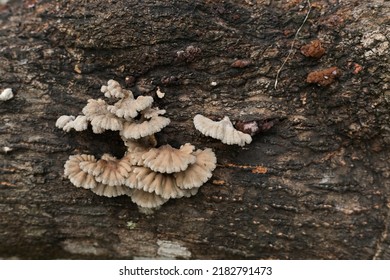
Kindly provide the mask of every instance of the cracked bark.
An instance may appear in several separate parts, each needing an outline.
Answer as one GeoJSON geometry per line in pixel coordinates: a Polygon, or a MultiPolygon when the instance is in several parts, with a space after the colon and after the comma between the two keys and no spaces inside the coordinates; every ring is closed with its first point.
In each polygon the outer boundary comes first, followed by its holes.
{"type": "Polygon", "coordinates": [[[0,258],[125,258],[258,259],[388,259],[390,255],[389,221],[390,163],[389,105],[390,97],[388,86],[389,29],[388,25],[389,1],[315,1],[308,19],[298,37],[293,54],[281,72],[277,88],[273,88],[277,71],[288,53],[295,33],[308,11],[305,1],[227,1],[220,3],[201,1],[79,1],[12,1],[0,7],[0,88],[12,87],[16,97],[0,104],[1,117],[0,130],[1,158],[0,173],[0,258]],[[218,166],[212,179],[202,187],[198,195],[188,199],[171,200],[151,216],[142,215],[126,196],[113,199],[99,197],[88,191],[77,189],[63,178],[63,165],[70,154],[84,152],[100,156],[103,152],[122,153],[123,148],[115,132],[97,136],[89,132],[65,134],[54,127],[55,121],[62,114],[78,114],[89,98],[100,98],[99,87],[113,77],[138,93],[153,94],[158,85],[167,95],[156,103],[172,119],[172,124],[159,134],[159,142],[175,144],[190,142],[199,148],[212,147],[217,154],[218,166]],[[202,136],[193,129],[192,118],[197,112],[216,119],[227,115],[233,120],[278,118],[283,119],[268,132],[254,137],[254,141],[244,148],[231,147],[202,136]],[[323,87],[305,82],[308,73],[335,66],[342,70],[342,75],[329,86],[323,87]],[[327,52],[319,59],[307,58],[300,53],[299,48],[318,38],[327,52]],[[199,48],[200,52],[184,53],[189,45],[199,48]],[[4,146],[13,149],[5,154],[4,146]]]}

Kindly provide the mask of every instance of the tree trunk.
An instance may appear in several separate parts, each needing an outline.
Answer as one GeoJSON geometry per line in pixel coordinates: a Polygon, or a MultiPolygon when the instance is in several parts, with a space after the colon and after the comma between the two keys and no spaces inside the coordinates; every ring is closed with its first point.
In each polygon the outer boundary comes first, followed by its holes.
{"type": "Polygon", "coordinates": [[[388,62],[389,54],[389,1],[329,0],[298,1],[247,0],[205,1],[47,1],[31,0],[9,2],[0,6],[0,89],[13,88],[14,99],[0,102],[0,213],[0,258],[49,259],[53,258],[92,259],[173,258],[204,259],[386,259],[390,257],[389,217],[390,171],[390,100],[388,62]],[[159,144],[178,145],[189,142],[200,148],[211,147],[217,155],[218,165],[211,178],[194,197],[171,200],[151,215],[143,215],[128,197],[106,198],[73,186],[63,175],[63,166],[70,154],[87,153],[98,156],[105,152],[120,154],[124,148],[117,133],[94,134],[90,131],[65,133],[54,126],[59,115],[78,115],[88,99],[101,97],[100,87],[110,79],[115,79],[137,94],[155,95],[157,85],[167,95],[154,101],[160,109],[166,109],[172,123],[158,135],[159,144]],[[215,120],[228,116],[235,121],[279,119],[269,131],[254,136],[252,143],[244,147],[226,145],[200,134],[193,126],[192,120],[197,112],[215,120]],[[316,39],[320,41],[325,50],[323,55],[313,55],[300,48],[316,39]],[[337,66],[337,74],[320,75],[320,80],[307,82],[307,74],[337,66]]]}

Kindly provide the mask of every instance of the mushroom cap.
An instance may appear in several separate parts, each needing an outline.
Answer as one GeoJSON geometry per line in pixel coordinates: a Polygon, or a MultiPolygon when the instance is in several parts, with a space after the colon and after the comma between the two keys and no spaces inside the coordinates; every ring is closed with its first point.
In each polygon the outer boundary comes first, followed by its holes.
{"type": "Polygon", "coordinates": [[[132,192],[131,196],[131,200],[139,206],[146,208],[155,208],[160,206],[169,200],[167,199],[166,199],[154,193],[144,192],[146,191],[136,189],[132,192]]]}
{"type": "Polygon", "coordinates": [[[123,128],[120,132],[122,137],[126,139],[138,139],[151,135],[160,131],[166,126],[170,123],[170,119],[165,117],[157,116],[153,117],[149,120],[145,120],[141,122],[126,122],[123,124],[123,128]]]}
{"type": "Polygon", "coordinates": [[[105,184],[103,185],[114,186],[123,185],[130,172],[132,171],[132,166],[130,162],[127,158],[118,159],[108,154],[104,154],[100,160],[93,162],[80,163],[80,168],[85,172],[95,177],[96,181],[105,184]]]}
{"type": "Polygon", "coordinates": [[[84,107],[82,111],[83,113],[91,123],[94,133],[101,133],[105,130],[112,130],[114,131],[121,130],[123,126],[122,121],[115,116],[115,115],[108,111],[107,107],[108,105],[104,100],[100,99],[96,100],[92,99],[88,99],[88,104],[84,107]]]}
{"type": "Polygon", "coordinates": [[[162,173],[171,173],[183,171],[187,169],[188,165],[193,163],[196,161],[196,157],[192,153],[194,147],[189,144],[184,145],[179,149],[175,149],[168,144],[162,146],[158,148],[153,148],[148,151],[142,155],[144,161],[144,165],[154,171],[162,173]]]}
{"type": "Polygon", "coordinates": [[[122,195],[131,195],[132,191],[131,189],[126,186],[122,185],[120,185],[110,186],[102,183],[98,183],[96,187],[92,188],[91,191],[100,196],[112,197],[116,197],[122,195]]]}
{"type": "Polygon", "coordinates": [[[63,129],[68,123],[76,119],[75,118],[75,117],[71,115],[63,115],[61,116],[57,119],[56,124],[55,124],[57,128],[63,129]]]}
{"type": "Polygon", "coordinates": [[[74,123],[74,129],[77,131],[82,131],[87,129],[88,127],[88,121],[86,116],[80,115],[76,117],[77,118],[73,121],[74,123]]]}
{"type": "Polygon", "coordinates": [[[235,129],[229,118],[230,117],[225,116],[221,121],[214,121],[199,114],[194,117],[194,122],[195,128],[205,135],[220,140],[224,143],[230,145],[236,144],[240,146],[251,143],[252,139],[250,135],[241,132],[235,129]]]}
{"type": "Polygon", "coordinates": [[[125,98],[120,100],[116,103],[107,107],[108,111],[112,113],[121,118],[123,118],[127,120],[131,120],[136,117],[139,113],[141,111],[147,108],[152,105],[154,99],[150,96],[138,96],[137,99],[129,98],[131,97],[125,98]]]}
{"type": "Polygon", "coordinates": [[[77,187],[81,187],[87,189],[91,189],[96,187],[97,183],[94,177],[81,169],[79,164],[86,162],[88,163],[97,161],[93,155],[81,154],[77,155],[71,155],[64,165],[64,174],[71,182],[71,183],[77,187]]]}
{"type": "Polygon", "coordinates": [[[101,88],[101,92],[104,93],[105,97],[110,98],[120,98],[129,97],[133,98],[133,95],[131,91],[122,89],[122,88],[118,82],[112,79],[108,81],[107,86],[103,85],[101,88]]]}
{"type": "Polygon", "coordinates": [[[175,179],[172,174],[164,174],[156,172],[148,168],[144,167],[135,167],[134,172],[138,181],[138,188],[150,193],[155,193],[166,199],[173,198],[179,198],[184,196],[184,191],[178,188],[176,184],[175,179]]]}
{"type": "Polygon", "coordinates": [[[215,154],[211,149],[208,148],[204,150],[198,150],[193,153],[196,157],[196,161],[188,167],[185,171],[174,173],[174,177],[176,178],[176,182],[177,186],[183,189],[187,189],[198,188],[211,178],[212,174],[212,171],[216,168],[216,164],[217,160],[215,154]]]}
{"type": "Polygon", "coordinates": [[[83,131],[87,129],[88,127],[88,121],[86,116],[80,115],[73,120],[71,121],[67,122],[63,128],[64,131],[69,132],[72,128],[76,130],[77,131],[83,131]]]}

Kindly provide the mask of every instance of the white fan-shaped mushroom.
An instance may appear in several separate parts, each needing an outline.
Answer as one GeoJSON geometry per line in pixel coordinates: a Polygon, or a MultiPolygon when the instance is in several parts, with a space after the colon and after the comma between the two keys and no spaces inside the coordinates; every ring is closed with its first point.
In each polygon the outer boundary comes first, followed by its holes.
{"type": "Polygon", "coordinates": [[[148,167],[154,171],[162,173],[170,173],[179,172],[187,169],[188,165],[193,163],[196,161],[196,157],[192,153],[194,148],[191,144],[186,144],[179,149],[175,149],[169,145],[165,145],[158,148],[153,148],[148,151],[141,156],[144,160],[144,166],[148,167]]]}
{"type": "Polygon", "coordinates": [[[139,113],[141,111],[145,109],[150,106],[153,102],[153,98],[150,96],[140,96],[136,98],[138,99],[129,98],[125,98],[120,100],[116,103],[107,107],[108,111],[112,113],[121,118],[123,118],[127,120],[131,120],[136,117],[139,113]]]}
{"type": "Polygon", "coordinates": [[[139,206],[146,208],[157,208],[169,200],[164,198],[154,193],[144,192],[146,191],[136,189],[132,192],[131,196],[131,200],[139,206]]]}
{"type": "Polygon", "coordinates": [[[204,184],[208,180],[212,177],[212,172],[216,167],[216,157],[214,153],[211,149],[208,148],[204,150],[198,150],[193,153],[196,157],[195,163],[191,164],[185,171],[174,173],[178,187],[185,189],[197,188],[204,184]]]}
{"type": "Polygon", "coordinates": [[[69,132],[72,128],[76,130],[77,131],[83,131],[87,129],[88,127],[88,121],[86,116],[80,115],[73,120],[66,123],[63,128],[64,131],[69,132]]]}
{"type": "Polygon", "coordinates": [[[81,187],[87,189],[91,189],[97,186],[97,183],[94,177],[81,169],[80,167],[80,163],[87,163],[96,162],[95,156],[83,154],[79,154],[77,155],[71,155],[64,165],[64,174],[71,182],[71,183],[77,187],[81,187]]]}
{"type": "Polygon", "coordinates": [[[123,128],[120,132],[122,137],[126,139],[138,139],[151,135],[160,131],[166,126],[170,123],[170,119],[165,117],[157,116],[158,117],[153,117],[149,120],[145,120],[140,122],[126,122],[123,124],[123,128]]]}
{"type": "Polygon", "coordinates": [[[194,117],[194,122],[195,128],[205,135],[220,140],[224,143],[230,145],[236,144],[240,146],[251,143],[252,139],[251,136],[235,129],[228,116],[224,117],[221,121],[214,121],[199,114],[194,117]]]}
{"type": "Polygon", "coordinates": [[[131,91],[122,89],[122,88],[118,82],[114,80],[109,80],[106,87],[106,85],[103,85],[101,88],[101,92],[104,93],[105,97],[110,98],[121,98],[128,97],[133,98],[133,95],[131,91]]]}
{"type": "Polygon", "coordinates": [[[96,100],[92,99],[88,99],[88,104],[84,107],[82,111],[83,113],[91,123],[92,127],[94,133],[101,133],[105,130],[112,130],[114,131],[121,130],[123,126],[121,121],[118,117],[107,110],[108,105],[104,100],[100,99],[96,100]]]}
{"type": "Polygon", "coordinates": [[[73,121],[74,119],[75,121],[75,117],[71,115],[63,115],[61,116],[57,119],[56,124],[55,124],[57,128],[63,129],[68,123],[73,121]]]}
{"type": "Polygon", "coordinates": [[[102,196],[111,197],[116,197],[122,195],[130,195],[132,194],[132,190],[126,186],[122,185],[116,185],[112,186],[106,185],[102,183],[98,183],[96,187],[92,188],[91,191],[98,195],[102,196]]]}
{"type": "Polygon", "coordinates": [[[108,154],[104,154],[100,160],[93,162],[80,163],[80,168],[87,173],[95,177],[96,181],[105,184],[103,185],[113,186],[124,185],[125,181],[132,169],[132,165],[126,158],[118,159],[108,154]]]}
{"type": "Polygon", "coordinates": [[[164,174],[156,172],[148,168],[144,167],[135,167],[134,172],[138,181],[138,188],[151,193],[155,193],[166,199],[173,198],[179,198],[184,196],[184,191],[178,188],[176,184],[175,179],[172,174],[164,174]]]}

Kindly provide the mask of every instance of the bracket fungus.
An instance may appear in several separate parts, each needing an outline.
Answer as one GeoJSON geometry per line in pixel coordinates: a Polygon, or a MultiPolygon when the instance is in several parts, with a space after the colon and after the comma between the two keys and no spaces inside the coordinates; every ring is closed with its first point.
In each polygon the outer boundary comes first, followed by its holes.
{"type": "Polygon", "coordinates": [[[250,144],[253,138],[248,134],[242,132],[235,129],[232,123],[229,118],[230,117],[225,116],[221,121],[213,121],[210,119],[199,114],[197,114],[194,118],[193,122],[196,129],[206,136],[210,136],[211,137],[222,141],[222,143],[230,145],[236,144],[240,146],[244,146],[246,144],[250,144]]]}
{"type": "MultiPolygon", "coordinates": [[[[87,104],[82,110],[83,114],[76,117],[72,116],[60,116],[56,122],[56,127],[68,132],[73,128],[77,131],[85,130],[91,125],[93,133],[98,134],[107,130],[118,131],[127,150],[122,158],[117,158],[107,153],[102,155],[99,160],[94,155],[83,154],[71,155],[64,165],[64,175],[77,187],[89,189],[97,195],[111,197],[126,195],[143,210],[159,208],[163,204],[172,198],[189,197],[196,194],[201,186],[211,178],[213,171],[216,167],[216,158],[214,152],[209,148],[196,150],[194,146],[187,143],[178,148],[174,148],[168,144],[157,147],[157,142],[154,134],[160,131],[170,123],[170,119],[162,116],[167,111],[152,107],[153,100],[152,96],[140,96],[135,98],[130,90],[123,89],[117,81],[109,80],[107,84],[101,87],[101,91],[110,101],[89,99],[87,104]],[[119,99],[112,105],[112,99],[119,99]]],[[[248,138],[240,141],[248,142],[248,138]]]]}

